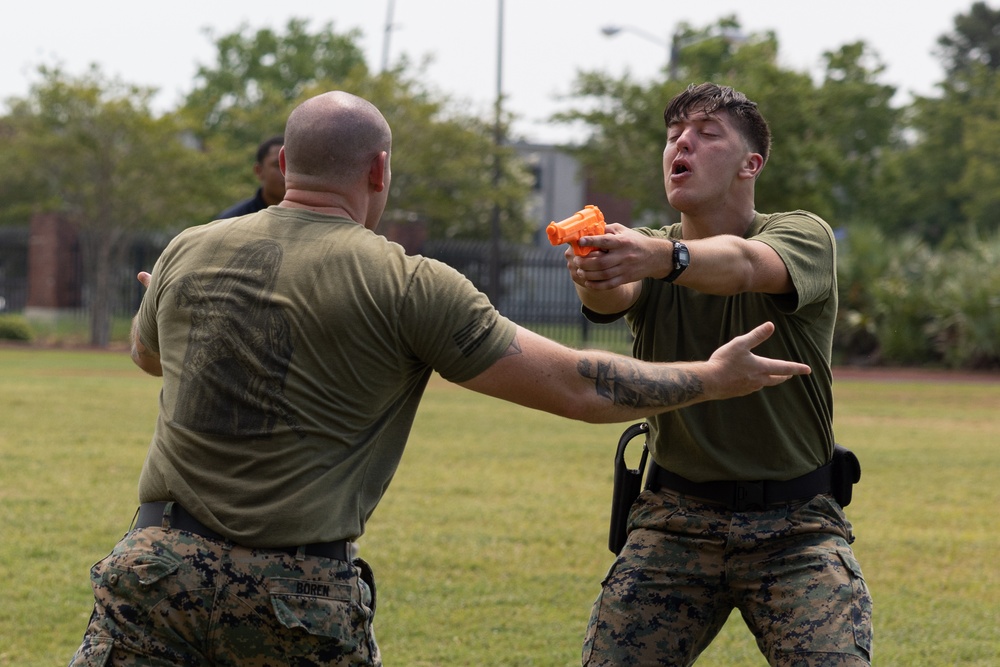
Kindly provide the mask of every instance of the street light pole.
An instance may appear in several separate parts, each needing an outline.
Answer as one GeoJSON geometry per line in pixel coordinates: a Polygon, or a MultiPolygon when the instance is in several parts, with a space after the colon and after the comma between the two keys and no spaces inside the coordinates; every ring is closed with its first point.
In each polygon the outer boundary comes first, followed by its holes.
{"type": "Polygon", "coordinates": [[[667,65],[671,66],[675,57],[674,46],[676,39],[666,41],[662,38],[642,29],[632,26],[608,25],[601,28],[601,32],[608,37],[612,37],[622,32],[628,32],[657,45],[666,48],[667,65]]]}
{"type": "MultiPolygon", "coordinates": [[[[504,18],[504,0],[498,0],[497,47],[497,57],[493,169],[493,196],[497,197],[502,176],[501,151],[503,140],[502,111],[503,38],[504,18]]],[[[495,306],[499,307],[501,296],[501,247],[500,202],[495,198],[492,211],[491,226],[489,294],[495,306]]]]}
{"type": "Polygon", "coordinates": [[[395,0],[387,0],[387,12],[384,30],[383,46],[381,64],[381,72],[386,72],[388,65],[390,50],[390,41],[391,33],[395,26],[393,21],[395,0]]]}
{"type": "Polygon", "coordinates": [[[681,49],[685,48],[709,39],[722,38],[732,44],[740,44],[746,41],[746,36],[737,29],[724,29],[717,34],[707,34],[682,41],[679,30],[675,30],[667,41],[647,31],[631,26],[608,25],[601,28],[601,32],[606,36],[611,37],[623,32],[628,32],[661,46],[665,46],[667,51],[667,69],[670,80],[674,81],[678,79],[681,49]]]}

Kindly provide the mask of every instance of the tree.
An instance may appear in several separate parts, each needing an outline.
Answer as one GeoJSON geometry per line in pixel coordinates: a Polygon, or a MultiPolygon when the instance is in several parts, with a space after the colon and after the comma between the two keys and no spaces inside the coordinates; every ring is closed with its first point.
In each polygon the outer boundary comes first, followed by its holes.
{"type": "Polygon", "coordinates": [[[855,42],[823,54],[826,65],[824,81],[816,93],[817,130],[822,132],[830,152],[823,158],[825,179],[831,186],[833,213],[830,221],[838,226],[860,221],[867,223],[868,211],[879,191],[875,186],[875,179],[884,156],[898,149],[902,143],[899,132],[902,113],[890,104],[897,88],[877,81],[886,68],[878,56],[865,42],[855,42]]]}
{"type": "Polygon", "coordinates": [[[199,64],[192,91],[187,95],[179,112],[193,128],[197,140],[212,157],[220,179],[214,202],[201,212],[202,221],[207,221],[220,210],[233,202],[246,197],[247,190],[257,185],[253,180],[251,167],[258,144],[265,139],[282,133],[289,112],[303,97],[304,91],[314,88],[318,81],[341,81],[353,72],[368,73],[363,54],[357,43],[357,30],[339,34],[329,22],[316,32],[309,31],[309,21],[302,19],[290,19],[283,33],[268,28],[252,29],[244,23],[237,31],[219,36],[206,28],[205,35],[214,41],[216,52],[214,64],[199,64]]]}
{"type": "Polygon", "coordinates": [[[887,156],[879,170],[876,190],[881,195],[872,206],[882,227],[891,232],[911,231],[934,246],[958,244],[1000,228],[1000,170],[997,166],[1000,130],[1000,62],[995,55],[1000,39],[1000,11],[990,11],[982,3],[975,3],[968,15],[959,15],[955,20],[956,30],[938,41],[946,47],[940,54],[949,76],[939,84],[939,97],[917,97],[906,113],[905,121],[909,140],[901,149],[887,156]]]}
{"type": "Polygon", "coordinates": [[[504,211],[502,230],[508,240],[522,240],[530,229],[521,204],[530,192],[530,182],[508,147],[495,147],[492,138],[492,123],[460,110],[461,105],[421,84],[425,73],[404,57],[392,70],[372,75],[357,44],[357,31],[337,35],[330,23],[311,33],[305,20],[292,18],[282,34],[264,28],[255,32],[244,26],[237,32],[219,37],[216,43],[218,52],[214,67],[200,66],[196,86],[184,103],[183,113],[197,128],[204,146],[212,153],[226,184],[209,216],[247,190],[248,157],[261,139],[281,132],[290,109],[307,97],[332,89],[346,90],[370,100],[380,108],[394,130],[392,191],[386,217],[401,219],[417,218],[428,223],[430,237],[488,238],[492,205],[499,201],[504,211]],[[498,188],[493,186],[493,158],[499,151],[504,169],[498,188]]]}
{"type": "Polygon", "coordinates": [[[591,136],[574,151],[595,188],[633,201],[635,214],[650,224],[666,224],[677,215],[668,206],[663,189],[662,152],[666,134],[662,116],[664,101],[681,90],[681,86],[674,82],[646,85],[635,81],[627,74],[617,80],[604,72],[579,72],[568,97],[577,99],[578,108],[555,116],[556,122],[577,122],[588,128],[591,136]]]}
{"type": "Polygon", "coordinates": [[[982,65],[993,71],[1000,70],[1000,9],[992,10],[983,2],[975,2],[967,14],[958,14],[954,20],[954,31],[938,38],[938,54],[949,77],[960,76],[968,73],[976,65],[982,65]]]}
{"type": "Polygon", "coordinates": [[[662,113],[666,102],[690,82],[713,81],[743,91],[758,103],[772,130],[774,149],[756,189],[756,203],[761,210],[809,209],[837,224],[853,214],[870,186],[869,175],[892,135],[896,116],[886,106],[895,89],[876,83],[883,67],[862,42],[828,53],[826,81],[818,88],[808,74],[779,67],[777,38],[771,32],[733,39],[742,30],[734,16],[698,31],[683,23],[676,33],[680,47],[668,72],[679,77],[642,85],[626,76],[618,79],[599,72],[580,72],[570,95],[580,101],[580,108],[557,116],[557,120],[580,121],[589,126],[592,134],[578,154],[598,187],[633,200],[644,222],[663,223],[679,218],[666,204],[662,180],[661,155],[666,135],[662,113]]]}
{"type": "Polygon", "coordinates": [[[505,240],[524,242],[532,230],[523,207],[532,186],[527,169],[508,145],[495,146],[492,123],[454,110],[457,105],[445,98],[431,95],[412,77],[405,74],[406,60],[399,69],[356,83],[349,88],[373,102],[385,115],[393,130],[392,182],[387,217],[415,218],[427,221],[430,238],[487,239],[489,235],[493,207],[498,204],[502,208],[501,231],[505,240]],[[494,186],[493,159],[499,153],[502,172],[498,184],[494,186]]]}
{"type": "Polygon", "coordinates": [[[40,82],[33,85],[27,98],[9,100],[10,112],[3,122],[6,135],[4,145],[5,159],[0,160],[0,195],[6,201],[17,202],[23,210],[59,213],[75,224],[80,231],[84,284],[88,287],[91,343],[103,347],[109,341],[115,271],[134,232],[144,229],[187,226],[210,188],[212,176],[202,156],[185,142],[185,128],[171,114],[157,117],[149,110],[153,90],[107,79],[95,65],[81,77],[69,77],[60,68],[39,67],[40,82]]]}
{"type": "Polygon", "coordinates": [[[207,28],[205,34],[216,42],[216,60],[213,66],[199,65],[193,91],[186,97],[183,110],[196,122],[198,136],[206,141],[221,137],[232,147],[255,145],[258,141],[280,132],[289,111],[317,81],[341,81],[353,72],[367,73],[367,66],[362,52],[356,42],[360,34],[355,30],[341,34],[335,33],[332,23],[327,23],[318,32],[310,32],[307,19],[289,19],[283,34],[264,27],[253,32],[246,24],[237,31],[217,37],[207,28]]]}

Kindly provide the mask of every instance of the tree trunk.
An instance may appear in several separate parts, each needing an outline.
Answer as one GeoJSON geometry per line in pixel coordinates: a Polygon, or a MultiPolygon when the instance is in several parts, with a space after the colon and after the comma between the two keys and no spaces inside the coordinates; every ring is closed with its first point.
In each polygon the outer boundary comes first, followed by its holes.
{"type": "Polygon", "coordinates": [[[84,280],[89,289],[88,309],[89,313],[90,345],[97,347],[107,347],[110,342],[112,317],[116,300],[113,278],[121,254],[122,234],[111,230],[93,230],[86,234],[81,244],[83,251],[84,280]]]}

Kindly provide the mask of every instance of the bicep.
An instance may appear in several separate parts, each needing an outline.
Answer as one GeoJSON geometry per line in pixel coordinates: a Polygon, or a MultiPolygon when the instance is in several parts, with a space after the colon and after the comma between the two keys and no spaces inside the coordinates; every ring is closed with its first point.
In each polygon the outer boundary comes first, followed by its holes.
{"type": "Polygon", "coordinates": [[[752,273],[749,291],[770,294],[786,294],[794,291],[794,285],[787,267],[778,252],[765,242],[750,239],[745,241],[747,254],[752,273]]]}

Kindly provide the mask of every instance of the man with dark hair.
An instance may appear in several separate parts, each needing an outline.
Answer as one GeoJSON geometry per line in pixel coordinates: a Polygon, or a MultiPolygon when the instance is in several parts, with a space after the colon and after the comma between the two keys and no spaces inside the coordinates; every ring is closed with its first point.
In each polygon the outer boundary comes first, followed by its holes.
{"type": "Polygon", "coordinates": [[[221,212],[216,219],[223,219],[236,217],[256,212],[269,206],[276,205],[282,201],[285,191],[284,176],[279,168],[278,159],[278,154],[284,142],[283,136],[278,135],[263,141],[258,147],[256,154],[256,160],[253,167],[254,173],[260,185],[252,198],[240,202],[221,212]]]}
{"type": "Polygon", "coordinates": [[[279,160],[287,185],[283,201],[260,212],[187,229],[172,240],[150,273],[138,276],[148,288],[132,326],[132,358],[141,369],[163,378],[158,420],[139,480],[140,505],[135,526],[91,572],[96,607],[73,665],[381,665],[372,627],[377,597],[372,569],[356,555],[356,542],[395,474],[423,391],[432,372],[471,390],[569,418],[594,422],[631,420],[703,401],[743,395],[810,371],[806,365],[757,357],[750,350],[767,339],[774,327],[767,322],[713,351],[706,362],[654,364],[604,352],[572,350],[521,328],[500,314],[466,278],[443,263],[410,254],[375,232],[390,190],[391,131],[375,106],[347,92],[330,92],[306,100],[289,115],[279,160]]]}
{"type": "Polygon", "coordinates": [[[840,505],[837,482],[830,360],[838,302],[834,236],[825,221],[806,211],[764,214],[754,210],[754,187],[771,151],[771,133],[756,104],[731,88],[708,83],[691,86],[671,101],[665,110],[666,142],[662,165],[667,201],[682,214],[680,222],[656,231],[608,225],[606,235],[581,238],[580,245],[600,249],[585,256],[565,255],[587,317],[601,323],[624,317],[634,334],[634,357],[649,361],[698,359],[719,342],[764,321],[774,321],[776,334],[761,346],[772,356],[801,359],[814,371],[765,392],[687,407],[650,418],[649,448],[653,461],[645,489],[631,509],[627,542],[605,578],[588,627],[583,656],[584,665],[691,665],[717,634],[734,608],[739,610],[771,665],[867,665],[871,654],[871,598],[851,548],[853,530],[840,505]]]}

